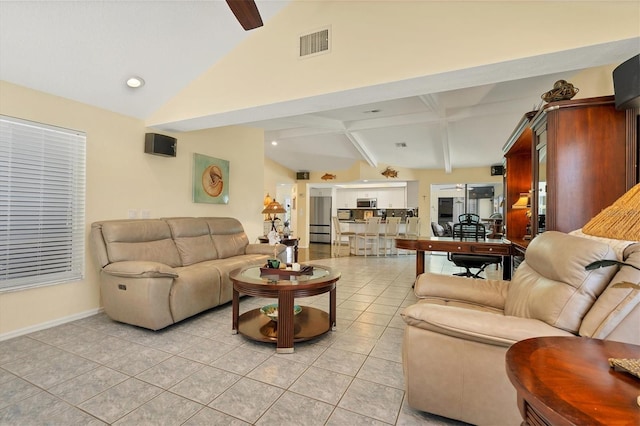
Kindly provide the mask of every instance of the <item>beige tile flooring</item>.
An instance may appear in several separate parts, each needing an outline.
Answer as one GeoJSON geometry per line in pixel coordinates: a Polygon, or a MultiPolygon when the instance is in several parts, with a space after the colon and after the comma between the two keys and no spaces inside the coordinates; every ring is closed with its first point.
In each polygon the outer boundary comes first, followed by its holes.
{"type": "MultiPolygon", "coordinates": [[[[399,313],[415,300],[411,287],[414,279],[415,255],[362,258],[353,256],[330,257],[330,245],[300,250],[300,259],[336,268],[342,272],[337,291],[337,330],[312,341],[296,344],[294,354],[276,354],[273,344],[258,343],[231,333],[231,306],[227,304],[157,332],[114,322],[102,314],[0,342],[0,425],[142,425],[365,425],[454,425],[460,423],[411,409],[404,402],[401,344],[404,324],[399,313]]],[[[444,257],[435,255],[427,257],[428,270],[449,274],[458,270],[444,257]]],[[[328,308],[327,294],[295,301],[300,304],[328,308]]],[[[246,297],[241,300],[241,312],[261,306],[272,300],[246,297]]]]}

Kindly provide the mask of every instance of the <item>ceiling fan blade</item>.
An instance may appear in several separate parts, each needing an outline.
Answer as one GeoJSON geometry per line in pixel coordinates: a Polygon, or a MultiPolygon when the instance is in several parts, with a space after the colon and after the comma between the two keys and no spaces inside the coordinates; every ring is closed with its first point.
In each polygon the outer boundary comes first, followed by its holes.
{"type": "Polygon", "coordinates": [[[254,0],[226,0],[231,10],[243,28],[248,31],[264,25],[263,24],[261,17],[254,0]]]}

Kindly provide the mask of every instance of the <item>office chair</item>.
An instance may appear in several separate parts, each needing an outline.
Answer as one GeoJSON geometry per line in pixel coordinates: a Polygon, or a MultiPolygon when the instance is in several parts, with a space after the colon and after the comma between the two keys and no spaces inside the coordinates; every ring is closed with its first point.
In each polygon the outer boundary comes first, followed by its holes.
{"type": "MultiPolygon", "coordinates": [[[[457,266],[465,269],[465,272],[452,274],[454,275],[478,278],[484,278],[479,276],[489,264],[499,264],[503,261],[501,256],[482,255],[455,253],[448,253],[447,258],[457,266]],[[475,274],[470,269],[479,269],[475,274]]],[[[486,227],[479,222],[479,215],[467,213],[459,216],[460,222],[453,225],[453,238],[462,240],[466,239],[485,240],[486,232],[486,227]]]]}

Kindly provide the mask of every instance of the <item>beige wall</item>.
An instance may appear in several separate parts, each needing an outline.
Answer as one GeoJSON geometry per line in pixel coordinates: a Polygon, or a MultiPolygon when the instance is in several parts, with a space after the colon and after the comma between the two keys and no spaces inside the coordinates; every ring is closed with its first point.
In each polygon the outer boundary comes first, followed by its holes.
{"type": "MultiPolygon", "coordinates": [[[[0,114],[82,131],[87,134],[87,170],[86,215],[87,233],[91,222],[106,219],[126,218],[129,210],[148,210],[151,217],[182,216],[229,216],[238,218],[243,224],[251,242],[262,233],[263,166],[264,152],[262,131],[248,128],[230,127],[173,135],[178,138],[177,158],[167,158],[143,153],[145,127],[143,121],[120,115],[72,101],[27,89],[0,81],[0,114]],[[199,153],[230,161],[230,201],[228,205],[196,204],[191,201],[192,153],[199,153]]],[[[86,276],[82,281],[22,291],[0,293],[0,339],[39,324],[49,324],[100,308],[100,298],[96,269],[87,247],[86,276]]]]}

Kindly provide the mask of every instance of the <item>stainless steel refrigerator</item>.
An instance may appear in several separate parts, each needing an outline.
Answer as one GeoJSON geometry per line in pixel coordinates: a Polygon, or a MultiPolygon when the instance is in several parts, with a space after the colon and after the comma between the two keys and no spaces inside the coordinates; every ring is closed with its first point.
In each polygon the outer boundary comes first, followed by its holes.
{"type": "Polygon", "coordinates": [[[309,241],[312,243],[331,243],[331,213],[332,197],[311,196],[310,199],[310,212],[309,241]]]}

